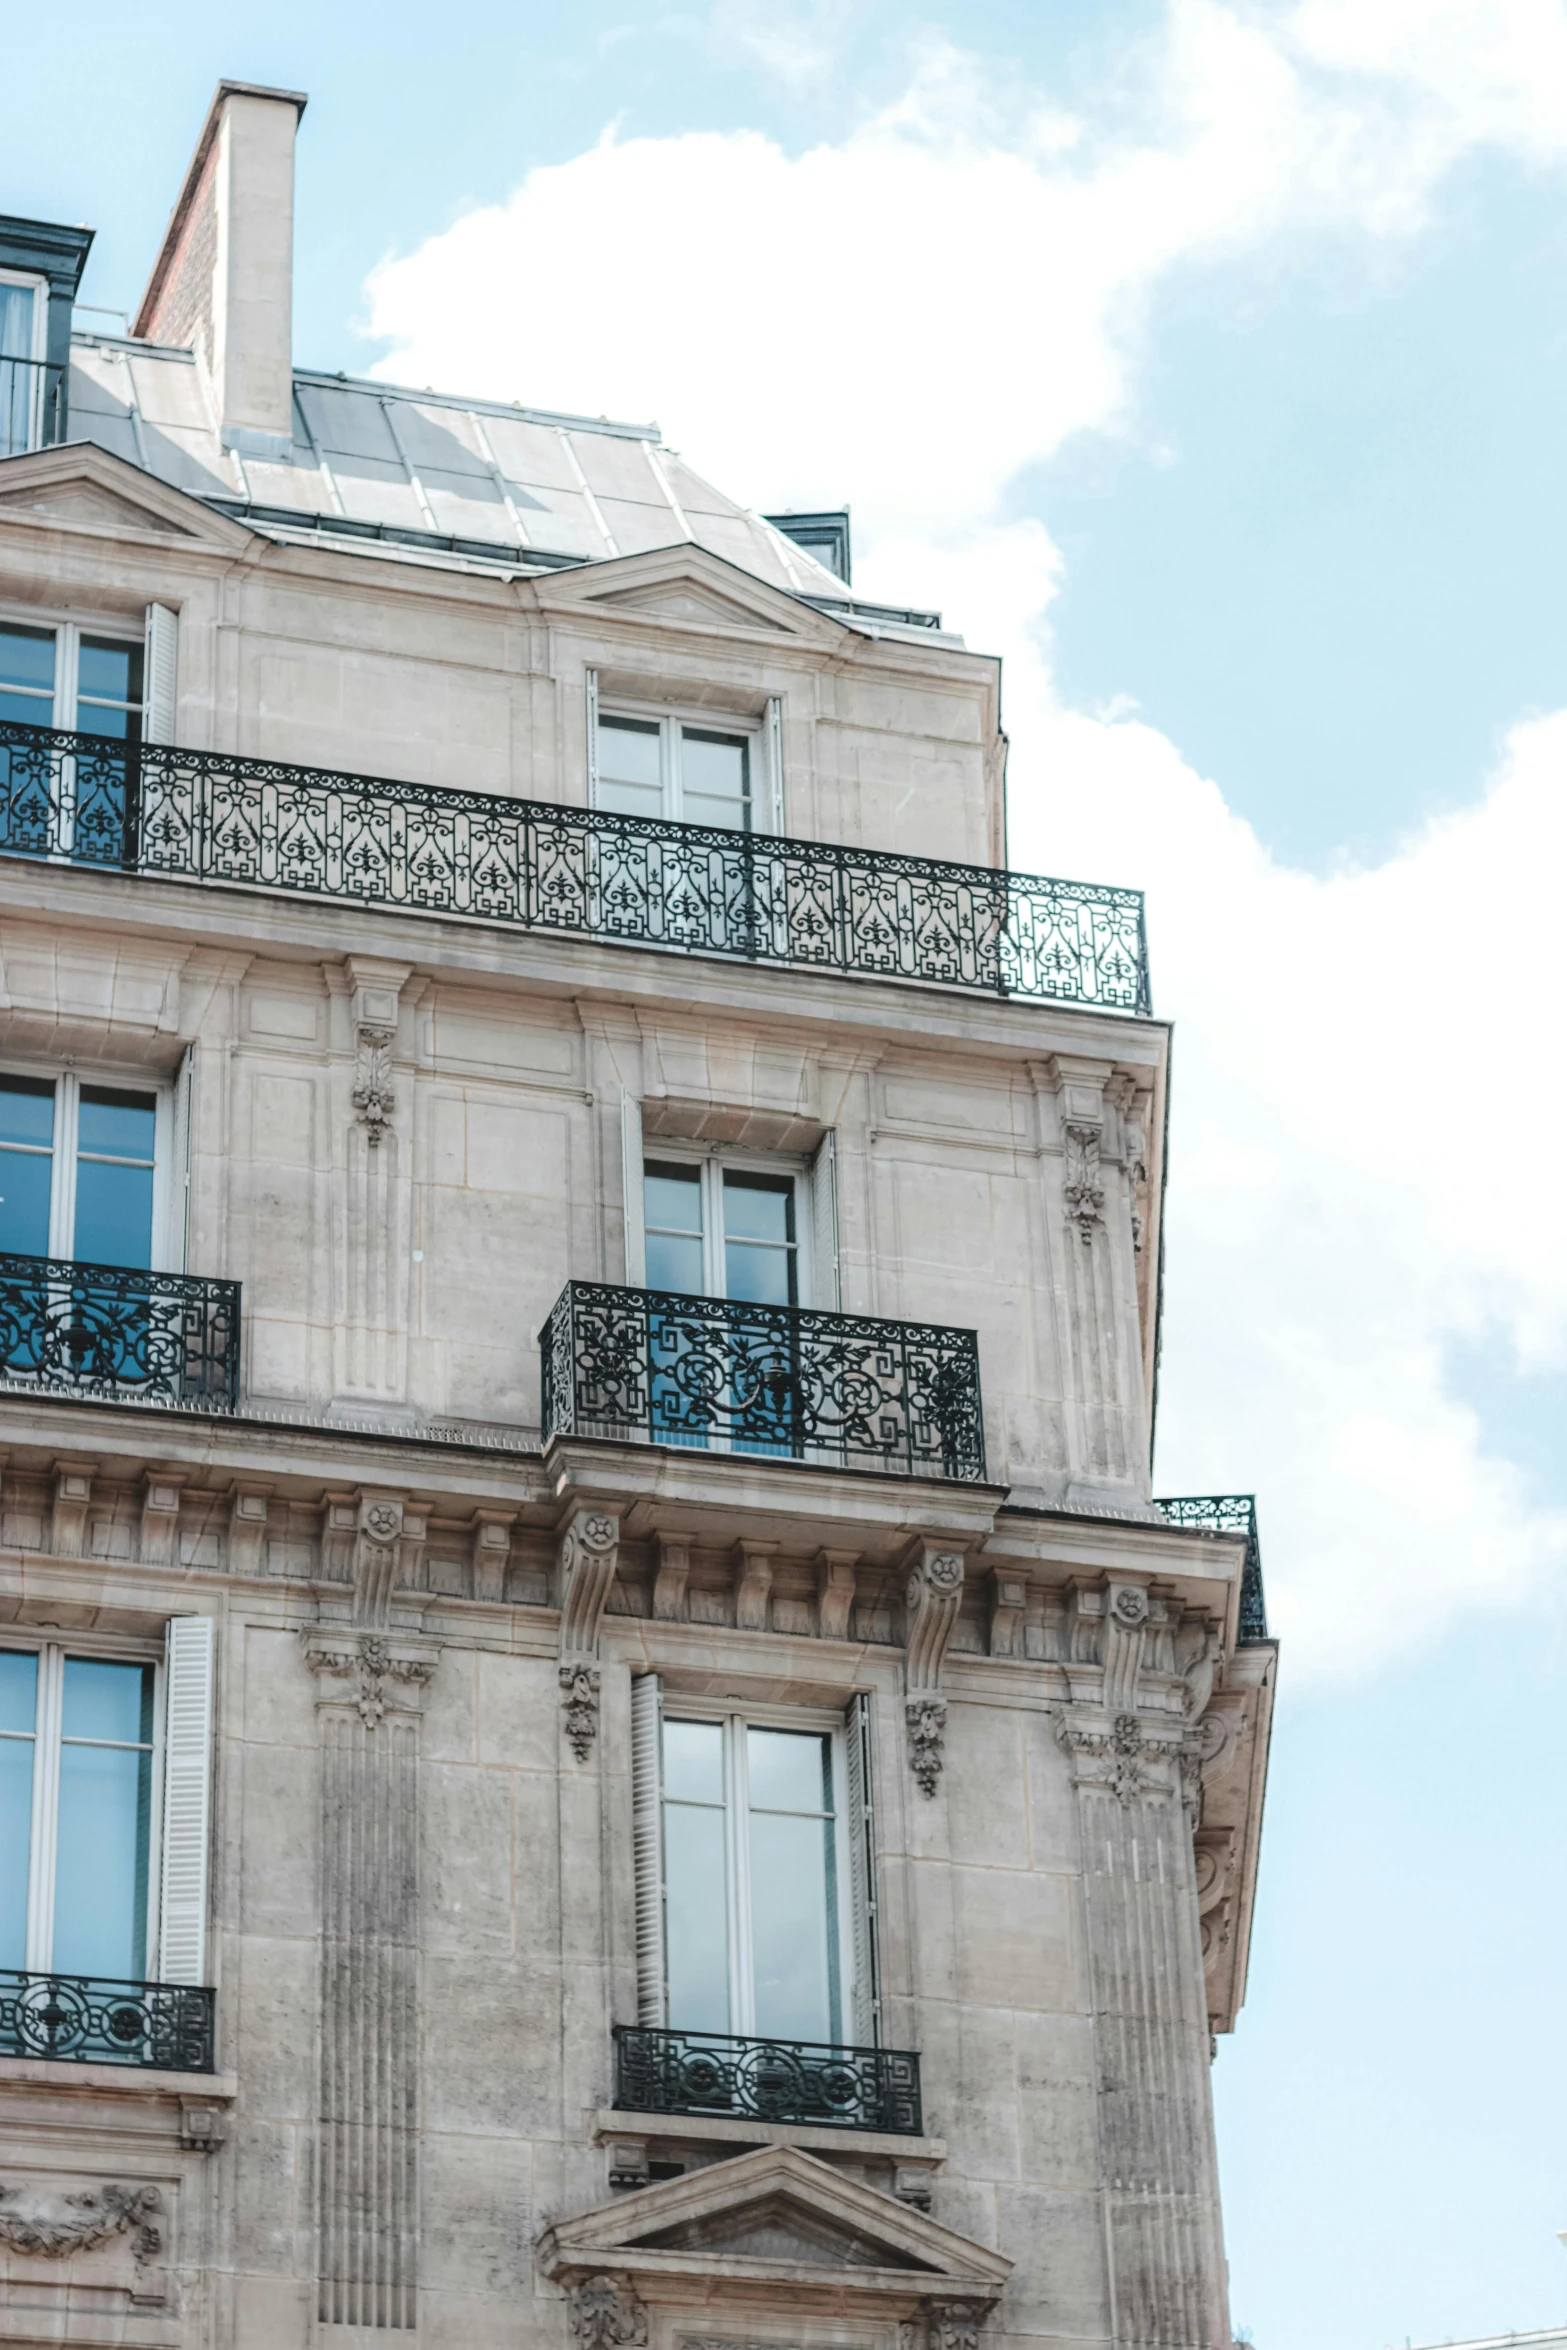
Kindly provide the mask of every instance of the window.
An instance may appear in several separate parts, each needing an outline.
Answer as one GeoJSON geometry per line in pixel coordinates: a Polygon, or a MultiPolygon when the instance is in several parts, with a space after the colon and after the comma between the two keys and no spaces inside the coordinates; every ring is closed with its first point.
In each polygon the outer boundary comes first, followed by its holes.
{"type": "Polygon", "coordinates": [[[153,1971],[149,1898],[155,1860],[153,1830],[158,1755],[155,1738],[159,1669],[155,1663],[78,1655],[57,1646],[0,1649],[0,1965],[142,1980],[153,1971]]]}
{"type": "Polygon", "coordinates": [[[43,436],[47,318],[47,286],[43,280],[0,270],[0,457],[15,455],[41,445],[43,436]]]}
{"type": "Polygon", "coordinates": [[[151,1269],[166,1213],[159,1176],[158,1136],[169,1112],[166,1093],[94,1083],[71,1074],[55,1077],[0,1072],[0,1254],[47,1256],[83,1263],[151,1269]]]}
{"type": "Polygon", "coordinates": [[[839,1825],[842,1814],[842,1733],[772,1726],[735,1713],[718,1720],[664,1718],[662,1750],[665,1954],[668,2023],[672,2028],[824,2042],[843,2041],[853,1941],[845,1933],[847,1907],[839,1825]]]}
{"type": "Polygon", "coordinates": [[[783,1306],[799,1306],[809,1286],[802,1269],[802,1236],[806,1223],[799,1195],[807,1179],[802,1173],[774,1171],[712,1158],[697,1162],[648,1158],[643,1171],[647,1286],[656,1289],[783,1306]]]}
{"type": "Polygon", "coordinates": [[[767,720],[629,707],[600,711],[594,696],[590,721],[594,745],[592,804],[611,813],[658,818],[739,831],[778,829],[776,780],[778,723],[774,704],[767,720]]]}
{"type": "Polygon", "coordinates": [[[74,624],[40,627],[0,621],[0,718],[28,725],[73,729],[135,744],[143,737],[144,642],[86,633],[74,624]]]}

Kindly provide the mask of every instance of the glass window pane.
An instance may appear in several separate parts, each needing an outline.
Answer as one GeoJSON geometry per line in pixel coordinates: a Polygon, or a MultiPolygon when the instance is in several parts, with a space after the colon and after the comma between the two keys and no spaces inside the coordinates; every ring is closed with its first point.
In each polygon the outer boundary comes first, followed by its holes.
{"type": "Polygon", "coordinates": [[[77,1262],[146,1269],[150,1266],[152,1222],[153,1173],[150,1168],[83,1159],[78,1161],[73,1256],[77,1262]]]}
{"type": "Polygon", "coordinates": [[[150,1164],[153,1158],[156,1102],[153,1096],[87,1085],[81,1088],[77,1146],[83,1152],[141,1159],[150,1164]]]}
{"type": "Polygon", "coordinates": [[[666,1720],[663,1727],[663,1756],[666,1799],[721,1804],[723,1800],[722,1730],[720,1724],[666,1720]]]}
{"type": "Polygon", "coordinates": [[[749,790],[749,747],[746,739],[683,728],[680,753],[682,800],[688,809],[695,799],[708,811],[701,820],[736,825],[744,822],[749,790]]]}
{"type": "Polygon", "coordinates": [[[0,1078],[0,1252],[48,1255],[50,1242],[53,1130],[55,1089],[53,1081],[12,1077],[0,1078]]]}
{"type": "Polygon", "coordinates": [[[56,1089],[53,1079],[38,1079],[21,1076],[0,1076],[0,1142],[33,1145],[48,1149],[52,1145],[55,1095],[56,1089]]]}
{"type": "Polygon", "coordinates": [[[0,1651],[0,1732],[32,1733],[35,1727],[38,1660],[36,1652],[16,1651],[0,1651]]]}
{"type": "Polygon", "coordinates": [[[38,299],[37,288],[0,282],[0,357],[33,358],[36,347],[35,305],[38,299]]]}
{"type": "Polygon", "coordinates": [[[78,694],[80,698],[139,704],[141,699],[142,646],[120,642],[83,638],[79,647],[78,694]]]}
{"type": "Polygon", "coordinates": [[[700,1170],[694,1167],[649,1163],[644,1173],[644,1208],[647,1281],[649,1288],[698,1295],[705,1291],[702,1239],[703,1215],[700,1170]]]}
{"type": "MultiPolygon", "coordinates": [[[[6,627],[0,629],[0,687],[22,687],[53,696],[55,670],[55,636],[52,630],[6,627]]],[[[32,713],[32,723],[45,722],[32,713]]]]}
{"type": "Polygon", "coordinates": [[[832,1810],[831,1741],[823,1735],[750,1728],[746,1731],[749,1797],[752,1808],[817,1813],[832,1810]]]}
{"type": "Polygon", "coordinates": [[[149,1854],[152,1757],[149,1751],[78,1744],[61,1744],[53,1965],[62,1971],[139,1979],[145,1974],[147,1867],[149,1854]]]}
{"type": "Polygon", "coordinates": [[[724,1177],[724,1218],[726,1235],[731,1238],[746,1238],[785,1242],[795,1239],[794,1218],[795,1184],[791,1177],[726,1170],[724,1177]]]}
{"type": "Polygon", "coordinates": [[[755,2023],[760,2035],[821,2041],[839,2038],[835,1920],[831,1822],[753,1810],[749,1820],[755,2023]]]}
{"type": "Polygon", "coordinates": [[[30,1738],[0,1737],[0,1967],[17,1968],[25,1965],[34,1756],[34,1743],[30,1738]]]}
{"type": "Polygon", "coordinates": [[[789,1307],[797,1302],[796,1263],[794,1251],[730,1242],[725,1251],[726,1276],[725,1294],[731,1300],[789,1307]]]}
{"type": "Polygon", "coordinates": [[[657,818],[663,814],[662,731],[657,722],[600,719],[598,734],[598,803],[609,812],[657,818]]]}
{"type": "Polygon", "coordinates": [[[724,1848],[724,1812],[666,1802],[664,1817],[666,1892],[666,1963],[669,2021],[671,2028],[719,2032],[730,2029],[728,1936],[724,1848]]]}
{"type": "Polygon", "coordinates": [[[155,1671],[151,1664],[123,1663],[100,1659],[66,1658],[64,1668],[62,1735],[67,1739],[107,1740],[122,1743],[148,1743],[152,1742],[155,1671]]]}

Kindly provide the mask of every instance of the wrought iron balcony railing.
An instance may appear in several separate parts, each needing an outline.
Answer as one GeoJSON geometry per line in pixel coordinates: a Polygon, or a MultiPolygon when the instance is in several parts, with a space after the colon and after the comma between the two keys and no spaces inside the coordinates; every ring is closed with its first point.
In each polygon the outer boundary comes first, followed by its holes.
{"type": "Polygon", "coordinates": [[[544,1441],[558,1435],[594,1436],[801,1459],[820,1465],[862,1467],[980,1482],[986,1474],[977,1344],[973,1331],[575,1281],[562,1292],[542,1333],[544,1441]]]}
{"type": "Polygon", "coordinates": [[[1145,1013],[1150,1007],[1142,893],[956,863],[466,792],[167,746],[118,744],[103,737],[3,722],[0,726],[0,852],[162,877],[455,917],[672,951],[1145,1013]]]}
{"type": "Polygon", "coordinates": [[[919,2056],[912,2052],[619,2025],[614,2028],[615,2104],[618,2111],[722,2116],[919,2136],[923,2130],[919,2056]]]}
{"type": "Polygon", "coordinates": [[[1251,1494],[1163,1499],[1155,1504],[1175,1526],[1210,1532],[1247,1537],[1240,1598],[1238,1637],[1241,1643],[1265,1641],[1268,1635],[1255,1500],[1251,1494]]]}
{"type": "Polygon", "coordinates": [[[236,1282],[15,1254],[0,1254],[0,1380],[65,1391],[232,1412],[237,1404],[241,1287],[236,1282]]]}
{"type": "Polygon", "coordinates": [[[214,1993],[210,1988],[41,1972],[0,1970],[0,2056],[53,2058],[82,2062],[104,2062],[200,2073],[214,2070],[214,1993]]]}
{"type": "Polygon", "coordinates": [[[14,356],[0,356],[0,459],[19,454],[59,441],[63,398],[64,370],[60,365],[14,356]]]}

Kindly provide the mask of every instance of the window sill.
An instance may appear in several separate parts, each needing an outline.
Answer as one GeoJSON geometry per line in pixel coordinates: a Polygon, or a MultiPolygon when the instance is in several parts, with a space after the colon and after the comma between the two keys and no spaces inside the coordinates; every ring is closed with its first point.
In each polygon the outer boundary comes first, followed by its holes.
{"type": "Polygon", "coordinates": [[[595,2116],[594,2143],[630,2140],[682,2140],[687,2142],[731,2144],[737,2147],[778,2146],[813,2152],[883,2158],[898,2163],[941,2164],[947,2156],[946,2140],[925,2136],[909,2136],[859,2129],[835,2128],[706,2115],[683,2115],[599,2109],[595,2116]]]}
{"type": "Polygon", "coordinates": [[[237,2076],[231,2073],[208,2074],[116,2063],[99,2063],[0,2055],[0,2091],[19,2086],[33,2086],[140,2097],[174,2097],[192,2105],[233,2104],[238,2092],[237,2076]]]}

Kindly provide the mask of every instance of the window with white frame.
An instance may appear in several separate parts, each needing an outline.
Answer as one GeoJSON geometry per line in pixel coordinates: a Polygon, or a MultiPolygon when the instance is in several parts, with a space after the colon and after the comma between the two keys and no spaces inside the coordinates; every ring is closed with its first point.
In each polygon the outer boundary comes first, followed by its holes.
{"type": "Polygon", "coordinates": [[[73,729],[134,744],[143,739],[146,638],[123,638],[65,622],[52,626],[37,626],[0,619],[0,718],[23,724],[73,729]]]}
{"type": "Polygon", "coordinates": [[[46,280],[20,272],[0,269],[0,458],[22,453],[41,445],[43,434],[48,296],[46,280]]]}
{"type": "Polygon", "coordinates": [[[8,1632],[0,1649],[0,1967],[131,1980],[198,1982],[204,1978],[214,1629],[207,1618],[185,1617],[170,1621],[163,1654],[133,1653],[128,1642],[111,1654],[57,1639],[26,1640],[8,1632]]]}
{"type": "Polygon", "coordinates": [[[173,1109],[168,1089],[99,1083],[74,1072],[39,1074],[0,1070],[0,1252],[140,1269],[166,1263],[169,1250],[169,1140],[173,1109]]]}
{"type": "Polygon", "coordinates": [[[809,1303],[811,1288],[808,1237],[810,1222],[806,1198],[810,1179],[805,1170],[743,1158],[711,1155],[692,1159],[649,1155],[644,1164],[644,1209],[647,1286],[653,1289],[782,1306],[809,1303]]]}
{"type": "Polygon", "coordinates": [[[594,742],[593,799],[596,806],[611,813],[650,817],[747,832],[777,830],[776,721],[771,717],[734,717],[712,712],[669,710],[632,704],[601,707],[594,696],[592,722],[594,742]]]}

